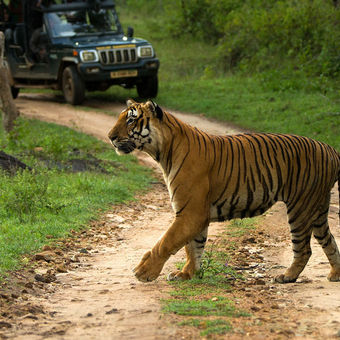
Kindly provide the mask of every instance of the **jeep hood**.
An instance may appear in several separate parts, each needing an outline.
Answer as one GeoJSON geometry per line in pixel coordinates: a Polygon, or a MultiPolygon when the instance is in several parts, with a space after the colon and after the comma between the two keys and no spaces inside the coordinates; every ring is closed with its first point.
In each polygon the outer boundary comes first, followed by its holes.
{"type": "Polygon", "coordinates": [[[116,44],[138,44],[138,45],[147,43],[147,41],[143,39],[135,38],[127,38],[122,35],[112,35],[106,34],[101,36],[95,35],[90,35],[74,37],[70,38],[74,46],[78,48],[93,48],[111,45],[116,44]]]}

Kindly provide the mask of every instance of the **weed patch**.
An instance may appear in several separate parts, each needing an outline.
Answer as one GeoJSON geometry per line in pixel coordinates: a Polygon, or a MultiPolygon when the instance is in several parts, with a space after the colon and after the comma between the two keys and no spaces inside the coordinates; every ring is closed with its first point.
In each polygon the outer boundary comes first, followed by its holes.
{"type": "Polygon", "coordinates": [[[229,321],[222,319],[210,320],[192,319],[188,319],[190,320],[183,321],[178,324],[180,326],[191,326],[197,328],[201,330],[200,333],[201,336],[208,336],[214,334],[222,335],[227,333],[231,331],[232,328],[229,321]]]}
{"type": "Polygon", "coordinates": [[[183,300],[171,299],[166,301],[166,305],[163,309],[164,312],[173,313],[178,315],[193,316],[243,316],[248,314],[237,310],[234,305],[233,301],[221,296],[210,299],[192,299],[192,298],[183,300]]]}

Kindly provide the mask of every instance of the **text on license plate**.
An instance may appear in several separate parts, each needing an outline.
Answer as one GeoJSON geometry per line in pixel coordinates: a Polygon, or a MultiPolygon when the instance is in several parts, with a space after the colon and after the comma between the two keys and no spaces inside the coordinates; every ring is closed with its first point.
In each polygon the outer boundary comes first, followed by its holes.
{"type": "Polygon", "coordinates": [[[134,77],[138,75],[138,71],[136,70],[123,70],[119,71],[115,71],[110,73],[110,77],[113,78],[130,77],[134,77]]]}

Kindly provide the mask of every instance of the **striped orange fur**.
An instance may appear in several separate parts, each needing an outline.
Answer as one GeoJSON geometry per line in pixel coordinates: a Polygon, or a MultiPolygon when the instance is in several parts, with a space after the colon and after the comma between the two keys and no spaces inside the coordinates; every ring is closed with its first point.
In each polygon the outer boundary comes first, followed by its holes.
{"type": "Polygon", "coordinates": [[[129,153],[136,149],[143,150],[158,162],[162,170],[168,189],[172,206],[175,213],[175,219],[165,234],[143,258],[134,271],[137,278],[142,281],[150,281],[157,278],[168,258],[185,245],[187,256],[187,262],[182,270],[169,274],[169,279],[190,279],[200,267],[210,221],[221,221],[260,215],[278,201],[282,201],[286,204],[292,238],[294,257],[292,265],[282,274],[275,279],[282,283],[295,281],[306,265],[311,254],[310,241],[312,233],[321,245],[332,267],[328,279],[332,281],[340,281],[340,254],[328,225],[328,214],[330,199],[330,191],[340,176],[340,155],[335,149],[328,145],[309,138],[292,135],[255,133],[223,136],[210,135],[181,121],[163,110],[156,104],[151,101],[140,103],[130,101],[126,110],[121,113],[116,124],[109,132],[109,138],[119,154],[129,153]]]}

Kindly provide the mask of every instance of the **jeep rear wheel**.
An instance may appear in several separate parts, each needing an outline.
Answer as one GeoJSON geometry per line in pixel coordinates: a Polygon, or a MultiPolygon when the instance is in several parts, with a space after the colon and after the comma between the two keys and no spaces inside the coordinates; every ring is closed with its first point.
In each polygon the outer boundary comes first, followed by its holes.
{"type": "Polygon", "coordinates": [[[65,68],[63,72],[62,81],[62,88],[64,96],[66,102],[73,105],[77,105],[82,103],[85,97],[85,86],[84,82],[77,71],[76,66],[72,65],[65,68]]]}
{"type": "Polygon", "coordinates": [[[11,90],[12,98],[15,99],[17,98],[20,90],[21,89],[11,86],[11,90]]]}
{"type": "Polygon", "coordinates": [[[152,98],[157,96],[158,90],[158,77],[156,76],[152,76],[148,77],[143,77],[141,82],[137,84],[137,92],[139,97],[144,98],[152,98]]]}

